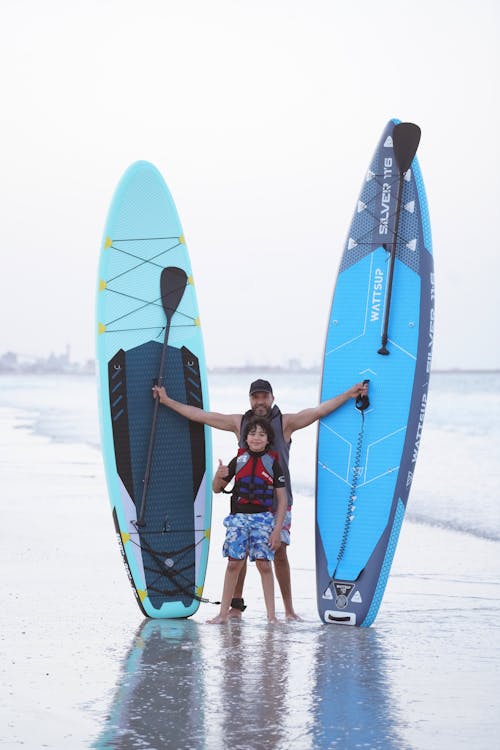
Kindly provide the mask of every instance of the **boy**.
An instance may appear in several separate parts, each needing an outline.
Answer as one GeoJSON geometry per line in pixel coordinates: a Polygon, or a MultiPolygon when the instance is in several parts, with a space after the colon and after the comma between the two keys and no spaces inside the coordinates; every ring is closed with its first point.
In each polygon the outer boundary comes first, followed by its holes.
{"type": "Polygon", "coordinates": [[[226,467],[220,460],[212,485],[214,493],[222,492],[233,477],[235,481],[231,496],[231,513],[225,518],[226,536],[223,548],[223,555],[228,558],[220,610],[219,614],[208,622],[214,625],[227,622],[238,577],[245,564],[247,556],[254,560],[261,577],[268,622],[276,623],[274,592],[274,582],[271,562],[274,558],[275,550],[281,545],[281,531],[287,507],[286,485],[285,478],[276,453],[268,449],[274,438],[274,432],[267,420],[261,417],[254,417],[247,422],[243,435],[244,446],[226,467]]]}

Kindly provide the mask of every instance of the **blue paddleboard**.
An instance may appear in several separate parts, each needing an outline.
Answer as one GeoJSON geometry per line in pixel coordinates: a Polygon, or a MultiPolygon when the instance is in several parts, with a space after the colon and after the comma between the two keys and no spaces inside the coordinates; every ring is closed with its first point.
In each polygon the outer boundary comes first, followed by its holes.
{"type": "Polygon", "coordinates": [[[97,299],[97,348],[101,439],[108,489],[117,536],[132,586],[143,615],[156,618],[180,618],[195,614],[201,599],[208,557],[211,511],[211,457],[210,432],[202,425],[193,424],[153,401],[152,386],[158,381],[174,399],[207,409],[208,405],[206,369],[198,310],[189,256],[175,205],[162,176],[152,164],[140,160],[129,167],[116,189],[108,215],[100,257],[97,299]]]}
{"type": "Polygon", "coordinates": [[[329,399],[359,380],[369,380],[369,404],[349,402],[321,421],[318,427],[316,517],[316,556],[318,613],[323,622],[368,626],[375,620],[384,592],[405,511],[416,462],[427,399],[434,328],[434,277],[430,226],[423,180],[415,154],[421,133],[417,126],[391,119],[384,130],[363,183],[345,245],[333,297],[324,353],[321,400],[329,399]]]}

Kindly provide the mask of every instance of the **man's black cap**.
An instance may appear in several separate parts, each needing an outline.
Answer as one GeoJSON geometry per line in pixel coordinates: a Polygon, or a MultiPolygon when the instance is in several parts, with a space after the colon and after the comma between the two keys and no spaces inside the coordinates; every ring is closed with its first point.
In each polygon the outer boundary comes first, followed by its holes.
{"type": "Polygon", "coordinates": [[[271,385],[267,380],[259,379],[251,383],[249,391],[249,396],[259,392],[273,393],[271,385]]]}

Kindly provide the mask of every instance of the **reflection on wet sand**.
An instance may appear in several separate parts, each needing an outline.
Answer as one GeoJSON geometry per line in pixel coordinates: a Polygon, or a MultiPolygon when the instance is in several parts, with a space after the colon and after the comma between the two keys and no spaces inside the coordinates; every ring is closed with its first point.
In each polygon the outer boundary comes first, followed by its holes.
{"type": "Polygon", "coordinates": [[[233,622],[226,626],[218,627],[215,632],[204,633],[210,641],[210,651],[209,662],[212,666],[207,674],[207,697],[210,701],[210,727],[207,747],[247,750],[251,748],[275,748],[287,746],[286,705],[288,690],[288,658],[283,628],[265,624],[257,626],[244,622],[233,622]]]}
{"type": "Polygon", "coordinates": [[[195,747],[202,748],[204,735],[204,713],[203,676],[199,648],[199,627],[195,622],[187,620],[146,620],[136,634],[124,663],[120,682],[104,729],[92,747],[100,749],[129,750],[133,748],[177,748],[181,750],[195,747]]]}
{"type": "Polygon", "coordinates": [[[361,629],[334,625],[320,628],[315,640],[314,657],[313,739],[312,748],[338,748],[344,750],[363,748],[390,750],[405,750],[406,746],[398,729],[398,709],[390,695],[390,677],[382,639],[375,629],[361,629]]]}
{"type": "Polygon", "coordinates": [[[218,750],[289,750],[376,748],[404,750],[405,745],[398,730],[401,724],[390,694],[390,680],[382,638],[375,629],[358,629],[304,622],[274,626],[248,620],[219,626],[210,626],[187,620],[145,621],[136,635],[123,665],[121,678],[106,725],[92,747],[100,749],[128,750],[132,748],[218,750]]]}

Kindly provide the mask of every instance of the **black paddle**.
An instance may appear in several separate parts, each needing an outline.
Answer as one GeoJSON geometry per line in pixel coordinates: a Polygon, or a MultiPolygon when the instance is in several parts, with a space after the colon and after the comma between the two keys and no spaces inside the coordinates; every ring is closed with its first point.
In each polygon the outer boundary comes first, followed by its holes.
{"type": "Polygon", "coordinates": [[[419,127],[412,123],[400,123],[395,125],[392,133],[394,154],[399,173],[399,177],[393,238],[391,246],[388,285],[384,315],[384,321],[381,345],[378,354],[386,355],[390,353],[386,347],[388,340],[388,330],[396,250],[396,244],[398,235],[401,211],[401,204],[404,176],[410,167],[419,145],[421,131],[419,127]]]}
{"type": "MultiPolygon", "coordinates": [[[[161,301],[166,317],[166,324],[164,340],[160,363],[158,378],[158,385],[163,386],[164,372],[171,320],[181,300],[185,290],[187,281],[187,276],[184,270],[176,267],[165,267],[161,273],[160,280],[161,301]]],[[[145,526],[144,518],[146,509],[146,503],[154,444],[156,431],[156,426],[159,403],[159,399],[156,397],[154,407],[145,474],[143,482],[143,489],[139,516],[137,522],[137,526],[145,526]]]]}

